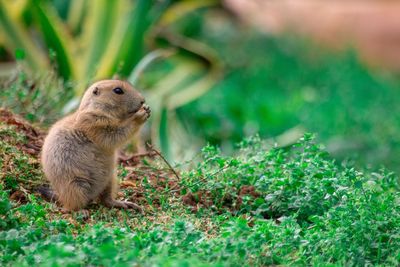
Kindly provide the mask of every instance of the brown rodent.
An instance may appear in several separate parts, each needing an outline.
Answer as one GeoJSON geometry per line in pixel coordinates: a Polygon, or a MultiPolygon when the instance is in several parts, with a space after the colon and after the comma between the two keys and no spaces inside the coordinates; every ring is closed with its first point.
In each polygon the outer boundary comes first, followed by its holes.
{"type": "Polygon", "coordinates": [[[76,112],[55,123],[51,128],[44,142],[41,159],[44,172],[47,179],[48,179],[58,201],[67,211],[76,211],[82,209],[92,201],[97,200],[109,207],[132,208],[140,210],[139,206],[131,202],[114,200],[114,195],[117,190],[116,167],[116,151],[133,136],[150,115],[150,108],[146,105],[143,96],[132,87],[128,82],[117,80],[103,80],[91,85],[86,91],[76,112]]]}

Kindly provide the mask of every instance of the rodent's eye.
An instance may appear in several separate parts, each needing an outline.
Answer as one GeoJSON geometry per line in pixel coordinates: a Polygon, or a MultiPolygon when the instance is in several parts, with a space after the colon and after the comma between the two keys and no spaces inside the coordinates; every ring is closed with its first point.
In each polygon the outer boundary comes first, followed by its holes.
{"type": "Polygon", "coordinates": [[[124,94],[124,92],[121,88],[117,87],[118,88],[114,88],[113,91],[115,93],[120,95],[124,94]]]}
{"type": "Polygon", "coordinates": [[[94,91],[93,89],[93,94],[96,95],[100,94],[99,93],[99,91],[98,87],[95,87],[94,91]]]}

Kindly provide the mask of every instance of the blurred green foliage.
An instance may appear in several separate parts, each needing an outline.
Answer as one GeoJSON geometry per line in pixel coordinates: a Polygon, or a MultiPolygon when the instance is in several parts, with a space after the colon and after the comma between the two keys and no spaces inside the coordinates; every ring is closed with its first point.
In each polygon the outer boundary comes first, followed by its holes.
{"type": "Polygon", "coordinates": [[[15,113],[21,115],[31,122],[38,123],[45,125],[49,125],[53,123],[63,115],[63,109],[74,96],[74,91],[70,84],[67,84],[62,81],[52,72],[47,73],[47,75],[40,78],[31,78],[24,72],[22,71],[14,74],[0,87],[0,106],[5,107],[11,110],[15,113]]]}
{"type": "MultiPolygon", "coordinates": [[[[187,137],[175,115],[176,109],[199,97],[207,91],[219,77],[220,70],[218,58],[210,47],[182,35],[173,29],[175,24],[195,10],[218,5],[219,1],[215,0],[198,1],[192,0],[183,1],[127,0],[117,0],[113,1],[101,0],[96,1],[80,0],[61,1],[19,0],[13,1],[1,0],[0,5],[0,46],[4,47],[18,62],[18,66],[35,78],[28,83],[36,83],[36,76],[45,77],[51,73],[67,83],[65,97],[71,97],[69,88],[73,88],[75,95],[64,109],[67,113],[77,106],[79,98],[88,84],[95,80],[112,78],[116,76],[131,81],[134,85],[138,85],[138,80],[149,65],[159,58],[172,62],[169,69],[161,73],[161,81],[150,88],[144,87],[146,97],[153,111],[151,132],[146,138],[152,137],[152,141],[163,148],[164,153],[169,157],[178,154],[173,149],[175,143],[181,143],[187,137]],[[170,128],[176,129],[171,135],[170,128]]],[[[54,91],[63,91],[65,86],[57,86],[54,91]]],[[[51,98],[52,93],[40,91],[51,98]]]]}
{"type": "MultiPolygon", "coordinates": [[[[170,26],[193,10],[217,4],[217,1],[206,1],[202,2],[192,1],[145,1],[141,0],[91,1],[80,0],[60,1],[28,1],[24,0],[10,1],[1,0],[0,5],[0,25],[3,32],[1,43],[8,51],[18,59],[24,58],[29,70],[38,73],[45,73],[51,70],[51,63],[55,66],[56,73],[66,81],[73,81],[81,86],[93,80],[109,78],[116,74],[127,78],[143,56],[149,51],[156,48],[154,41],[157,38],[165,39],[165,44],[170,43],[163,33],[170,26]],[[146,41],[151,44],[146,46],[146,41]]],[[[174,46],[181,46],[178,41],[174,46]]],[[[201,57],[205,55],[197,55],[201,57]]]]}
{"type": "MultiPolygon", "coordinates": [[[[189,26],[191,37],[196,38],[208,44],[217,50],[225,66],[225,77],[219,82],[203,97],[179,110],[179,114],[192,134],[205,138],[209,143],[221,145],[225,152],[231,152],[235,144],[245,136],[259,133],[264,139],[298,131],[306,131],[315,132],[331,153],[338,158],[355,160],[362,165],[368,164],[376,168],[382,164],[399,172],[400,158],[396,155],[400,153],[400,102],[399,79],[389,73],[366,67],[358,58],[354,50],[332,52],[296,35],[276,37],[261,34],[238,23],[232,23],[232,19],[223,14],[207,12],[188,18],[187,25],[201,25],[196,28],[189,26]]],[[[293,134],[292,141],[297,138],[299,134],[293,134]]]]}

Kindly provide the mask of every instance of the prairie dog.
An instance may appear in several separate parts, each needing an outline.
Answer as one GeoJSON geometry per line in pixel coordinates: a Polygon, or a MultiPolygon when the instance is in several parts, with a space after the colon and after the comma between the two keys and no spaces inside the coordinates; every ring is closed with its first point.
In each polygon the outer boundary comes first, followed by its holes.
{"type": "Polygon", "coordinates": [[[55,123],[51,128],[44,142],[41,159],[44,172],[55,194],[55,198],[62,204],[63,208],[69,211],[76,211],[82,209],[94,200],[98,200],[107,207],[132,208],[140,210],[139,206],[131,202],[114,200],[114,196],[117,190],[116,167],[116,151],[133,136],[150,116],[150,108],[145,103],[144,97],[127,82],[118,80],[104,80],[95,83],[86,90],[77,111],[55,123]]]}

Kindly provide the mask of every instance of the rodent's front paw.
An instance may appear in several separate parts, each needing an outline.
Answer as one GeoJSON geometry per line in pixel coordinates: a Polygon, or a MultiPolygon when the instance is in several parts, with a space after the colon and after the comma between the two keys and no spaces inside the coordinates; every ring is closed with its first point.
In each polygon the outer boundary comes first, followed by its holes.
{"type": "Polygon", "coordinates": [[[150,117],[151,111],[150,107],[147,105],[143,105],[141,109],[135,114],[134,119],[141,122],[144,122],[150,117]]]}
{"type": "Polygon", "coordinates": [[[143,105],[143,107],[142,107],[146,112],[148,115],[149,117],[151,113],[151,110],[149,106],[147,105],[143,105]]]}

